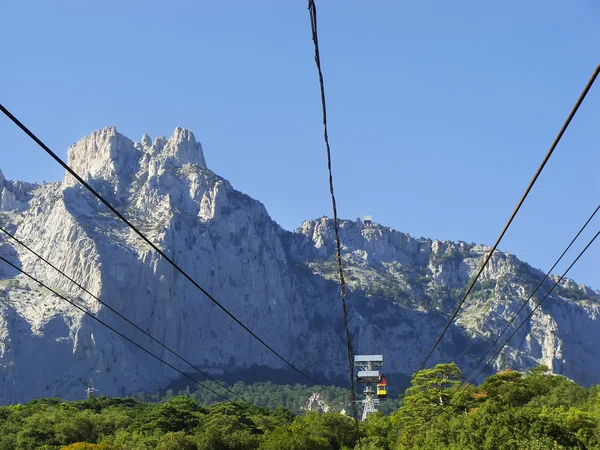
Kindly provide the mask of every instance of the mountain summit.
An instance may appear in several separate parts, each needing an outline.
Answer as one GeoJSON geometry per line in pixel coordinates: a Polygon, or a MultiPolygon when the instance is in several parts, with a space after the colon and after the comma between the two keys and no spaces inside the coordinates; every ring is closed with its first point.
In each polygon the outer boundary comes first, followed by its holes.
{"type": "MultiPolygon", "coordinates": [[[[307,220],[294,232],[285,231],[270,218],[263,204],[234,189],[229,182],[207,168],[202,148],[191,132],[178,127],[170,138],[145,136],[135,143],[109,126],[90,135],[69,148],[69,164],[231,312],[282,355],[323,382],[345,379],[347,360],[335,266],[332,219],[307,220]]],[[[9,181],[0,173],[0,224],[118,311],[202,369],[214,374],[278,373],[286,377],[283,363],[245,332],[127,228],[68,174],[61,182],[38,185],[9,181]]],[[[340,228],[348,290],[350,329],[356,353],[383,353],[390,383],[400,384],[413,373],[439,334],[489,248],[473,244],[416,238],[381,225],[342,220],[340,228]]],[[[163,388],[178,375],[56,297],[0,263],[0,403],[10,403],[40,397],[82,398],[90,376],[104,395],[122,395],[163,388]]],[[[541,363],[583,384],[600,383],[599,317],[600,293],[569,280],[561,284],[503,352],[495,368],[525,369],[541,363]]],[[[544,274],[507,253],[497,252],[430,362],[454,361],[468,371],[544,274]]],[[[182,370],[191,371],[160,347],[3,235],[0,239],[1,254],[182,370]]],[[[539,293],[545,293],[553,281],[548,279],[539,293]]],[[[521,315],[523,319],[533,306],[533,300],[521,315]]]]}

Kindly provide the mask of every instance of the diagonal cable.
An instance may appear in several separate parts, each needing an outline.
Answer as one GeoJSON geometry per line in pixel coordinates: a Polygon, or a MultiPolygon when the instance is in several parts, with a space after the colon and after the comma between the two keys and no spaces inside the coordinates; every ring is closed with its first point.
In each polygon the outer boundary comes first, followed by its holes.
{"type": "Polygon", "coordinates": [[[226,401],[230,403],[230,400],[210,388],[197,379],[182,371],[168,362],[142,346],[120,332],[102,320],[92,313],[88,311],[36,278],[32,275],[0,255],[0,260],[4,262],[30,279],[44,288],[48,290],[61,299],[67,302],[85,314],[109,329],[116,334],[143,351],[171,368],[200,386],[226,401]]]}
{"type": "Polygon", "coordinates": [[[571,264],[556,281],[551,288],[513,332],[498,350],[481,369],[471,382],[467,383],[462,389],[455,394],[458,395],[468,388],[483,372],[487,366],[491,364],[493,360],[497,357],[503,349],[519,330],[533,315],[538,308],[550,294],[554,289],[563,279],[580,258],[587,250],[600,234],[599,230],[579,254],[571,264]]]}
{"type": "Polygon", "coordinates": [[[218,301],[197,282],[185,271],[179,266],[156,245],[147,237],[94,189],[66,163],[47,146],[32,132],[0,103],[0,110],[12,121],[44,150],[70,174],[89,191],[112,212],[173,267],[233,320],[266,348],[292,369],[314,384],[321,385],[290,362],[258,336],[218,301]]]}
{"type": "Polygon", "coordinates": [[[474,278],[471,282],[466,292],[440,335],[412,378],[413,380],[417,373],[421,371],[454,320],[479,277],[487,265],[493,254],[512,222],[538,178],[550,157],[554,151],[568,127],[584,99],[594,83],[600,71],[600,65],[598,65],[565,122],[527,188],[495,243],[486,257],[482,265],[474,278]]]}
{"type": "MultiPolygon", "coordinates": [[[[251,403],[246,401],[250,407],[245,404],[236,403],[225,397],[204,384],[199,380],[184,372],[166,361],[159,356],[145,348],[120,332],[102,320],[92,313],[86,310],[36,278],[32,275],[9,261],[0,254],[0,261],[4,262],[33,281],[68,303],[110,330],[154,358],[171,368],[177,372],[225,401],[235,406],[242,408],[251,413],[263,409],[251,403]]],[[[271,422],[270,425],[275,424],[269,416],[265,417],[271,422]]]]}
{"type": "Polygon", "coordinates": [[[97,301],[131,325],[172,354],[187,364],[205,377],[214,382],[221,387],[237,397],[241,400],[253,406],[253,404],[235,392],[230,389],[208,374],[203,371],[191,362],[143,329],[115,309],[106,303],[68,275],[59,269],[53,264],[32,249],[16,237],[0,226],[0,231],[9,237],[56,271],[97,301]]]}
{"type": "MultiPolygon", "coordinates": [[[[545,275],[535,288],[523,303],[517,312],[512,317],[501,332],[495,339],[493,342],[471,370],[464,378],[466,382],[472,374],[490,352],[493,349],[500,339],[512,324],[549,276],[578,238],[596,214],[600,208],[600,204],[598,206],[580,229],[576,235],[571,241],[553,265],[546,273],[545,275]]],[[[471,381],[474,382],[475,378],[471,381]]],[[[460,385],[457,390],[460,389],[460,385]]]]}

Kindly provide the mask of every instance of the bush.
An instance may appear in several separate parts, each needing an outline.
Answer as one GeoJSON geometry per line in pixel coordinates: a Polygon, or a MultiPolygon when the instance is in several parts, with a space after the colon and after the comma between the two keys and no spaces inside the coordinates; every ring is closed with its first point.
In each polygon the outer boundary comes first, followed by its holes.
{"type": "Polygon", "coordinates": [[[161,439],[157,447],[156,446],[156,450],[197,450],[197,447],[190,437],[183,432],[171,432],[164,435],[161,439]]]}

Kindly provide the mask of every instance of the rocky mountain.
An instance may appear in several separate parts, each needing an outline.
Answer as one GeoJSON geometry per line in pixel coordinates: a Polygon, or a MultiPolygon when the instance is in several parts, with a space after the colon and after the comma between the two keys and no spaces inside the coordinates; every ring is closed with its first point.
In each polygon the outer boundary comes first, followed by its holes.
{"type": "MultiPolygon", "coordinates": [[[[135,143],[111,127],[93,133],[68,149],[69,164],[246,325],[289,360],[323,382],[346,380],[347,359],[335,265],[332,219],[307,220],[293,233],[280,228],[259,202],[234,189],[229,182],[207,168],[202,148],[191,132],[178,127],[170,138],[145,136],[135,143]]],[[[118,311],[209,373],[219,376],[263,372],[283,380],[287,375],[286,366],[222,312],[67,174],[61,182],[37,185],[6,180],[0,172],[0,224],[118,311]]],[[[480,245],[417,238],[381,225],[343,220],[340,225],[347,279],[350,327],[356,353],[383,353],[390,384],[404,384],[436,339],[489,248],[480,245]]],[[[178,379],[178,375],[0,261],[0,404],[12,403],[42,396],[82,398],[90,376],[103,395],[122,395],[159,389],[178,379]]],[[[599,323],[600,293],[569,280],[562,284],[505,350],[495,368],[523,369],[542,363],[583,384],[600,383],[599,323]]],[[[465,370],[469,369],[544,274],[509,254],[498,251],[430,362],[455,361],[465,370]]],[[[4,235],[0,239],[0,254],[82,305],[113,326],[184,371],[190,369],[4,235]]],[[[548,279],[541,294],[552,285],[548,279]]]]}

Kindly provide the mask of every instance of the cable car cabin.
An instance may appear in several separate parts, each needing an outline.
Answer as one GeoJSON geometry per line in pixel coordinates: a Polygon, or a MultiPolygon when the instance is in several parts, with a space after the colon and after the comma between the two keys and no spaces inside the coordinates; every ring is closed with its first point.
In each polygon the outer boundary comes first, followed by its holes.
{"type": "Polygon", "coordinates": [[[386,399],[387,397],[387,385],[383,383],[378,383],[377,386],[377,395],[378,399],[386,399]]]}
{"type": "Polygon", "coordinates": [[[379,399],[386,399],[387,397],[387,379],[382,373],[379,380],[377,384],[377,395],[379,399]]]}

